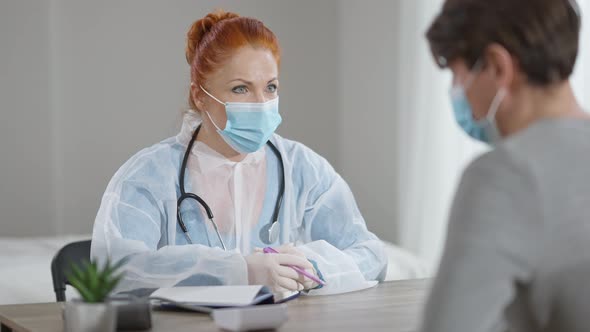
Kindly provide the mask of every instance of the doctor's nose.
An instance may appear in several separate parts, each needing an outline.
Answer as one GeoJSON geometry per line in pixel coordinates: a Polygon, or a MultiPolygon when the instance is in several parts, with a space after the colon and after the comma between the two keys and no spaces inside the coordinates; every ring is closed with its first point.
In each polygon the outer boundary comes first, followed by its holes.
{"type": "Polygon", "coordinates": [[[263,92],[265,91],[256,91],[256,93],[254,95],[254,100],[252,100],[252,102],[257,103],[264,103],[272,99],[263,92]]]}

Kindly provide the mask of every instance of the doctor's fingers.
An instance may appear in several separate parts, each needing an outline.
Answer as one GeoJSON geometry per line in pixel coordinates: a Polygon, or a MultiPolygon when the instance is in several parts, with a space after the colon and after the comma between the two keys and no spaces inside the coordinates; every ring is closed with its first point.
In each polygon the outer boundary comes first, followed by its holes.
{"type": "MultiPolygon", "coordinates": [[[[292,274],[287,275],[283,275],[286,277],[290,277],[296,281],[304,287],[304,289],[311,289],[316,287],[317,285],[318,284],[309,278],[303,275],[298,273],[292,269],[288,267],[284,267],[288,269],[289,269],[293,272],[295,272],[296,276],[292,274]]],[[[305,271],[311,275],[313,275],[317,277],[317,273],[312,269],[306,269],[305,271]]],[[[280,275],[282,272],[280,271],[279,270],[280,275]]]]}
{"type": "MultiPolygon", "coordinates": [[[[312,289],[318,286],[316,282],[309,278],[302,275],[299,275],[299,277],[297,281],[304,286],[304,289],[312,289]]],[[[315,270],[311,269],[304,270],[311,275],[312,275],[319,278],[315,270]]]]}
{"type": "Polygon", "coordinates": [[[291,254],[267,254],[273,256],[275,261],[276,262],[281,265],[292,265],[297,266],[306,270],[309,269],[313,269],[313,265],[306,259],[302,257],[291,254]]]}
{"type": "Polygon", "coordinates": [[[319,286],[319,284],[312,280],[308,278],[303,278],[305,279],[301,282],[300,280],[299,282],[303,287],[306,290],[310,290],[315,288],[319,286]]]}
{"type": "Polygon", "coordinates": [[[304,289],[304,288],[301,284],[294,280],[293,279],[280,276],[278,276],[275,281],[277,285],[290,291],[299,291],[304,289]]]}
{"type": "Polygon", "coordinates": [[[296,281],[300,281],[300,275],[293,269],[289,267],[285,266],[278,266],[275,270],[279,276],[292,279],[296,281]]]}
{"type": "MultiPolygon", "coordinates": [[[[314,283],[312,280],[297,272],[292,268],[291,267],[283,266],[279,266],[275,271],[281,276],[295,280],[306,288],[311,287],[314,283]]],[[[304,270],[311,275],[316,275],[315,271],[309,269],[304,270]]]]}
{"type": "Polygon", "coordinates": [[[299,249],[291,244],[287,244],[280,247],[274,249],[280,253],[286,254],[290,254],[301,257],[307,259],[305,254],[299,249]]]}

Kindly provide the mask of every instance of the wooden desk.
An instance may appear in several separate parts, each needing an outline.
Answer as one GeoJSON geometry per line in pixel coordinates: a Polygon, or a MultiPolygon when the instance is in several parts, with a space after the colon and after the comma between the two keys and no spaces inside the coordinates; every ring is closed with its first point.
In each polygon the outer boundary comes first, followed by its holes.
{"type": "MultiPolygon", "coordinates": [[[[428,280],[411,280],[409,281],[389,282],[383,283],[372,289],[346,294],[316,297],[301,297],[289,303],[289,320],[279,331],[357,331],[367,332],[371,331],[404,332],[416,331],[428,285],[428,280]]],[[[26,331],[57,332],[63,331],[62,307],[64,303],[44,303],[0,306],[0,321],[2,325],[2,332],[22,332],[26,331]]],[[[219,331],[212,320],[208,315],[194,313],[153,311],[152,319],[153,325],[152,331],[219,331]]]]}

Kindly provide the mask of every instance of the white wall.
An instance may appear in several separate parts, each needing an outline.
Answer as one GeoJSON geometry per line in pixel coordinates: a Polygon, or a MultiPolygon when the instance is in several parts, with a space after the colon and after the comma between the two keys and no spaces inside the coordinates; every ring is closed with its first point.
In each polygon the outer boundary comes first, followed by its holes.
{"type": "Polygon", "coordinates": [[[49,2],[30,0],[21,1],[0,1],[0,8],[0,236],[16,234],[46,234],[54,231],[54,208],[52,190],[52,169],[53,159],[51,140],[52,135],[51,118],[50,79],[49,2]]]}
{"type": "Polygon", "coordinates": [[[580,48],[578,60],[572,77],[572,83],[577,96],[580,102],[585,109],[585,110],[590,111],[590,0],[578,0],[583,21],[580,39],[580,48]]]}
{"type": "Polygon", "coordinates": [[[400,5],[399,1],[381,0],[367,1],[341,1],[339,11],[340,18],[339,73],[340,105],[339,109],[340,139],[339,151],[340,161],[339,166],[343,176],[347,180],[353,191],[363,214],[370,226],[380,237],[392,241],[397,238],[397,171],[399,162],[395,143],[397,135],[397,110],[394,103],[398,96],[396,92],[402,80],[397,73],[398,41],[396,16],[400,5]]]}
{"type": "Polygon", "coordinates": [[[0,174],[2,181],[0,200],[0,235],[8,236],[89,233],[105,187],[117,168],[135,152],[177,132],[183,111],[187,106],[189,75],[184,53],[186,33],[192,22],[218,7],[261,19],[277,34],[284,52],[281,76],[281,110],[285,120],[278,133],[306,143],[334,163],[338,163],[337,111],[338,95],[337,2],[295,1],[204,1],[182,0],[172,2],[156,1],[96,1],[84,0],[20,1],[2,1],[0,8],[1,90],[0,106],[2,129],[0,135],[3,159],[0,174]],[[35,194],[35,201],[25,196],[35,194]]]}

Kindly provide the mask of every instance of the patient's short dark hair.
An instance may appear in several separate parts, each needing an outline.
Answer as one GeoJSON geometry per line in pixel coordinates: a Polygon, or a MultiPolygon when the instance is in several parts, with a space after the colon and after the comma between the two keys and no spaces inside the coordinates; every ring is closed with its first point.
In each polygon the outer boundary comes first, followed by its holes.
{"type": "Polygon", "coordinates": [[[492,43],[500,44],[508,50],[517,61],[531,84],[544,86],[563,81],[569,78],[573,71],[578,54],[581,19],[579,8],[575,0],[447,0],[441,12],[436,18],[426,33],[433,54],[439,66],[446,67],[454,60],[461,59],[472,67],[484,53],[485,49],[492,43]]]}

